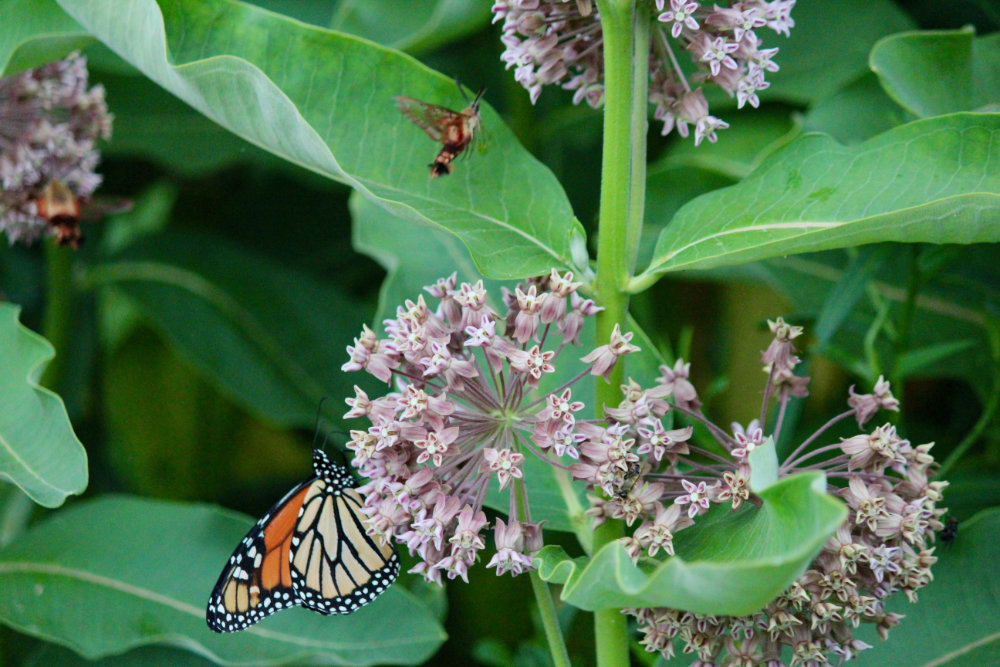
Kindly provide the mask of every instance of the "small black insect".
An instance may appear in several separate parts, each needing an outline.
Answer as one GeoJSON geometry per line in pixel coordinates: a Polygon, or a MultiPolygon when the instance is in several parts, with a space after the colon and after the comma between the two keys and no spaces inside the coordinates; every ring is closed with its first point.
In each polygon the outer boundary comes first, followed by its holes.
{"type": "Polygon", "coordinates": [[[947,520],[945,525],[940,532],[940,538],[942,542],[949,543],[953,541],[958,536],[958,528],[959,522],[958,518],[953,515],[950,515],[947,520]]]}

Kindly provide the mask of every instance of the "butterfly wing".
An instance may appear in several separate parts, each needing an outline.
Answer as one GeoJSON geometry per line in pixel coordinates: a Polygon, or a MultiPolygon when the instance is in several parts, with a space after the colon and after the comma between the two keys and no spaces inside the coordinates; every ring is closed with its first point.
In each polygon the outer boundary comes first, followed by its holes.
{"type": "Polygon", "coordinates": [[[354,481],[346,467],[333,464],[321,449],[313,452],[314,476],[291,490],[252,528],[237,547],[219,578],[209,600],[206,615],[208,627],[217,632],[232,632],[244,629],[281,609],[301,605],[324,614],[348,614],[372,601],[394,581],[400,569],[399,558],[391,545],[365,533],[362,496],[353,488],[354,481]]]}
{"type": "Polygon", "coordinates": [[[220,576],[209,599],[206,615],[207,626],[215,632],[233,632],[244,629],[276,611],[303,603],[294,588],[290,572],[290,554],[293,535],[304,498],[319,480],[313,478],[293,488],[250,530],[237,547],[220,576]]]}
{"type": "Polygon", "coordinates": [[[408,97],[398,96],[394,98],[399,109],[408,119],[421,128],[435,141],[442,142],[446,139],[448,128],[463,121],[460,113],[443,107],[434,105],[408,97]]]}
{"type": "Polygon", "coordinates": [[[394,581],[401,569],[398,556],[392,546],[379,538],[366,534],[363,500],[356,490],[350,487],[346,470],[342,469],[335,476],[319,480],[306,493],[292,539],[290,579],[303,605],[322,614],[348,614],[372,601],[394,581]]]}

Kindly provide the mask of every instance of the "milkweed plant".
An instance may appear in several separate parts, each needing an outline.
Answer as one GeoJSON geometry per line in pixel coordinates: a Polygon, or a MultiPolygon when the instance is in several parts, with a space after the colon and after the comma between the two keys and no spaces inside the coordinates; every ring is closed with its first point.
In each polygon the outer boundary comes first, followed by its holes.
{"type": "MultiPolygon", "coordinates": [[[[433,14],[436,3],[415,1],[406,28],[391,8],[341,3],[329,29],[230,0],[137,1],[124,16],[115,0],[60,0],[35,13],[11,4],[0,21],[0,228],[11,246],[0,256],[0,474],[7,484],[0,523],[0,619],[18,641],[67,646],[92,660],[164,641],[217,662],[339,661],[345,664],[417,664],[432,658],[445,642],[436,603],[441,588],[470,582],[478,568],[531,587],[538,641],[532,658],[479,643],[477,658],[492,664],[798,666],[932,662],[984,642],[975,628],[957,629],[939,648],[920,643],[944,607],[962,594],[958,577],[989,576],[988,510],[960,530],[948,511],[946,474],[957,467],[982,489],[996,466],[973,447],[993,437],[1000,402],[1000,328],[995,325],[995,262],[983,244],[1000,240],[1000,114],[989,86],[960,74],[986,71],[997,42],[971,31],[909,32],[915,20],[892,3],[823,3],[820,11],[804,0],[509,0],[433,14]],[[156,485],[169,455],[158,453],[145,477],[132,477],[168,415],[207,428],[182,399],[145,376],[137,382],[124,352],[136,327],[149,326],[188,364],[140,364],[164,382],[178,372],[199,378],[266,426],[310,428],[320,396],[339,395],[347,409],[323,416],[344,426],[343,453],[357,477],[369,534],[396,546],[407,573],[357,614],[323,618],[309,612],[284,612],[232,637],[210,636],[197,616],[225,557],[249,524],[236,515],[185,498],[239,505],[223,481],[252,467],[239,442],[206,462],[183,490],[156,485]],[[176,189],[160,184],[130,192],[136,153],[195,174],[229,149],[231,134],[296,166],[351,187],[352,242],[389,270],[379,293],[378,316],[348,292],[367,278],[343,247],[335,279],[281,259],[297,242],[303,254],[341,240],[326,207],[267,220],[264,228],[239,211],[239,224],[193,230],[170,217],[176,189]],[[758,378],[729,383],[726,366],[734,360],[699,344],[752,317],[691,329],[677,304],[693,282],[664,287],[668,274],[722,283],[762,281],[786,298],[755,321],[767,342],[734,350],[759,364],[758,378]],[[508,125],[549,158],[573,142],[556,143],[539,120],[601,119],[599,175],[563,170],[563,184],[523,147],[508,125]],[[490,85],[470,104],[446,77],[411,55],[431,53],[476,29],[491,38],[490,85]],[[912,381],[958,377],[961,432],[942,419],[917,388],[918,410],[907,410],[912,381]],[[136,212],[90,226],[84,213],[103,179],[136,197],[136,212]],[[593,217],[576,212],[571,181],[600,183],[593,217]],[[97,244],[79,250],[56,246],[62,227],[81,222],[97,244]],[[569,625],[589,611],[593,657],[583,656],[569,625]],[[106,466],[84,500],[42,516],[85,489],[91,465],[106,466]],[[840,34],[866,45],[864,63],[831,45],[840,34]],[[93,615],[79,609],[73,589],[105,600],[93,615]],[[97,71],[88,74],[86,44],[98,42],[97,71]],[[439,151],[448,167],[427,175],[427,162],[439,151]],[[927,76],[953,83],[946,95],[927,76]]],[[[286,518],[274,517],[245,559],[272,549],[286,518]]],[[[995,601],[969,600],[963,614],[995,618],[995,601]]],[[[227,212],[227,204],[180,209],[205,221],[227,212]]],[[[295,207],[295,197],[266,195],[267,205],[295,207]]],[[[353,548],[346,526],[329,552],[353,548]]]]}

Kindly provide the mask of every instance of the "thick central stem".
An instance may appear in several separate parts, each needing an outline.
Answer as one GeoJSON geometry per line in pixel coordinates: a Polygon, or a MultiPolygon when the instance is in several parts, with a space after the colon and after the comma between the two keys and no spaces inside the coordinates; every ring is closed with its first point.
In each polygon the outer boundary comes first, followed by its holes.
{"type": "MultiPolygon", "coordinates": [[[[598,0],[603,32],[605,69],[604,125],[596,287],[598,301],[605,310],[597,315],[597,343],[602,344],[609,342],[615,323],[625,324],[628,305],[627,289],[633,272],[641,229],[645,188],[645,154],[648,83],[649,19],[644,11],[637,11],[635,0],[598,0]]],[[[612,608],[595,611],[595,640],[598,665],[602,667],[629,665],[626,621],[620,610],[612,608]]],[[[625,378],[623,363],[619,362],[607,383],[598,378],[596,389],[596,409],[600,415],[605,406],[616,406],[620,399],[619,387],[625,378]]],[[[593,547],[595,551],[624,535],[621,522],[607,521],[595,531],[593,547]]]]}

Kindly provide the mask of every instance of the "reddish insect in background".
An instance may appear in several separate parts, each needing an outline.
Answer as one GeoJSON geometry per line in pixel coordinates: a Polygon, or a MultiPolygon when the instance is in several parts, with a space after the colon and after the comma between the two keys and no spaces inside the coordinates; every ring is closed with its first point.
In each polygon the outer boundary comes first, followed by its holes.
{"type": "Polygon", "coordinates": [[[56,231],[56,242],[60,245],[69,246],[78,251],[83,239],[79,224],[81,219],[91,221],[97,220],[107,215],[128,210],[132,207],[132,201],[125,199],[99,199],[81,204],[80,200],[67,185],[54,178],[41,191],[35,201],[38,216],[48,221],[56,231]]]}
{"type": "Polygon", "coordinates": [[[468,147],[481,124],[479,105],[485,89],[480,89],[473,101],[463,111],[455,111],[405,96],[398,96],[394,98],[399,109],[408,119],[421,128],[434,140],[442,143],[442,148],[430,165],[430,177],[444,176],[451,173],[453,169],[452,161],[468,147]]]}

